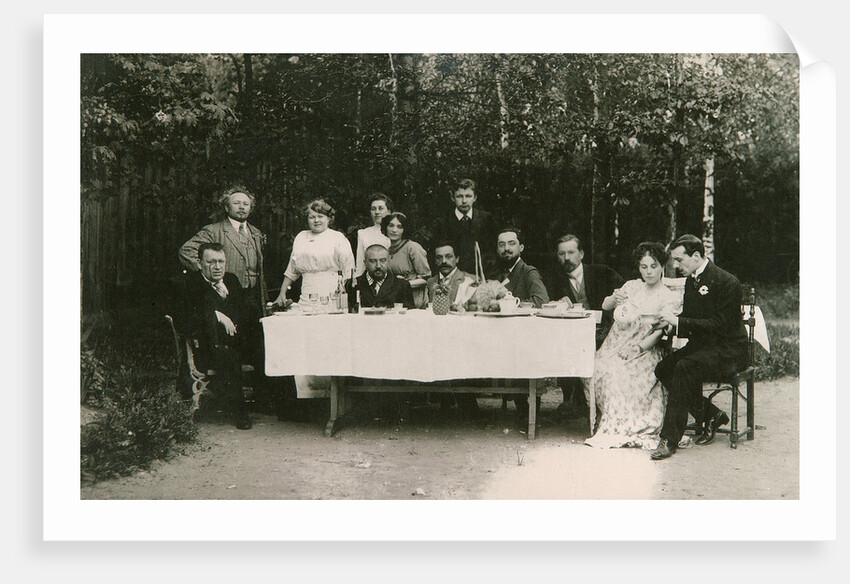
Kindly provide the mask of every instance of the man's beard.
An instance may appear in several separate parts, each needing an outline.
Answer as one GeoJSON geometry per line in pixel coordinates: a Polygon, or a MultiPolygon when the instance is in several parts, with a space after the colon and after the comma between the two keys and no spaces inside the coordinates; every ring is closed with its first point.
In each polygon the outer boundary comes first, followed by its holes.
{"type": "Polygon", "coordinates": [[[576,270],[578,266],[576,263],[576,265],[572,264],[573,263],[569,261],[565,261],[561,264],[565,273],[568,274],[576,270]]]}
{"type": "Polygon", "coordinates": [[[508,267],[512,266],[517,260],[520,256],[505,256],[503,255],[499,257],[502,264],[508,267]]]}

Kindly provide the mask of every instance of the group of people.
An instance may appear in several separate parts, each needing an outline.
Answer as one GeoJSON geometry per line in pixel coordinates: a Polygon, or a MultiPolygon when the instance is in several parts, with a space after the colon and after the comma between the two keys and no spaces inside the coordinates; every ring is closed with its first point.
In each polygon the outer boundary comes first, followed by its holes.
{"type": "MultiPolygon", "coordinates": [[[[607,265],[585,264],[581,239],[569,233],[556,240],[558,268],[545,282],[539,270],[523,261],[523,233],[512,225],[499,230],[491,214],[476,207],[475,181],[462,178],[449,193],[455,208],[432,225],[431,262],[425,247],[410,238],[411,222],[405,214],[394,210],[392,199],[378,192],[371,197],[369,210],[373,225],[357,231],[356,252],[344,234],[331,228],[336,211],[324,200],[311,201],[306,208],[307,229],[295,236],[280,291],[271,304],[287,307],[294,301],[287,297],[292,285],[301,278],[301,301],[311,295],[330,296],[343,279],[348,288],[357,290],[361,307],[404,305],[408,308],[425,308],[440,287],[457,303],[460,288],[479,278],[486,264],[488,279],[498,280],[513,296],[538,308],[552,300],[603,312],[596,331],[595,373],[591,379],[559,379],[564,395],[563,408],[578,407],[588,412],[592,436],[585,443],[603,448],[633,446],[649,449],[654,460],[666,459],[676,451],[690,413],[703,430],[695,443],[710,444],[718,428],[729,422],[729,417],[701,395],[702,380],[746,366],[746,333],[740,313],[741,292],[739,280],[707,259],[700,238],[684,234],[667,247],[655,242],[640,243],[633,252],[639,278],[627,281],[607,265]],[[686,278],[684,295],[667,288],[662,279],[669,261],[686,278]],[[670,352],[664,340],[675,336],[688,341],[684,348],[670,352]]],[[[220,199],[226,219],[204,227],[179,249],[179,259],[192,272],[188,288],[191,332],[198,339],[199,351],[217,372],[220,393],[230,402],[237,428],[251,428],[251,422],[241,397],[240,360],[262,368],[262,338],[258,324],[267,296],[263,275],[263,234],[247,221],[256,199],[243,185],[225,190],[220,199]]]]}

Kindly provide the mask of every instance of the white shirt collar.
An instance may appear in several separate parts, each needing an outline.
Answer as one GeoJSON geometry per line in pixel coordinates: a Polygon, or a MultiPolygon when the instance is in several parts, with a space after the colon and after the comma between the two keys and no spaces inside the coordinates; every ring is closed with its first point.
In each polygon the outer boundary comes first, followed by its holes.
{"type": "Polygon", "coordinates": [[[692,276],[695,279],[699,277],[704,270],[708,263],[708,259],[707,258],[703,258],[703,262],[701,266],[695,270],[692,276]]]}
{"type": "MultiPolygon", "coordinates": [[[[462,220],[464,214],[461,212],[456,208],[455,209],[455,214],[458,220],[462,220]]],[[[471,220],[473,216],[473,208],[470,208],[470,211],[466,214],[470,219],[471,220]]]]}
{"type": "Polygon", "coordinates": [[[518,256],[516,261],[515,262],[508,271],[508,273],[511,273],[520,261],[521,260],[521,256],[518,256]]]}
{"type": "Polygon", "coordinates": [[[247,221],[245,222],[241,222],[237,221],[231,217],[228,216],[228,219],[236,232],[238,233],[240,228],[240,226],[245,225],[245,229],[246,233],[250,233],[249,232],[247,225],[247,221]]]}
{"type": "Polygon", "coordinates": [[[580,262],[577,268],[571,272],[570,271],[570,276],[577,282],[581,282],[583,278],[583,263],[580,262]]]}
{"type": "Polygon", "coordinates": [[[444,276],[440,273],[438,271],[438,282],[441,283],[450,280],[457,271],[458,267],[455,267],[448,275],[444,276]]]}
{"type": "Polygon", "coordinates": [[[367,280],[368,283],[370,287],[374,287],[375,284],[379,284],[379,286],[383,284],[383,283],[386,279],[386,274],[383,279],[379,281],[374,279],[368,272],[366,272],[367,280]]]}

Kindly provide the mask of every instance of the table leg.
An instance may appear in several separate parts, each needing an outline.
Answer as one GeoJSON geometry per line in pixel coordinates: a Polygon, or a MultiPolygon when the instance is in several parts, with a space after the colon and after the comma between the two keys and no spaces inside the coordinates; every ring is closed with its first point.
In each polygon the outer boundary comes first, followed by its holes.
{"type": "Polygon", "coordinates": [[[527,437],[529,441],[535,439],[536,429],[537,399],[537,379],[529,379],[529,386],[528,409],[528,428],[527,437]]]}
{"type": "Polygon", "coordinates": [[[339,429],[338,419],[339,421],[340,401],[341,397],[340,393],[341,385],[341,378],[334,376],[331,378],[330,399],[330,417],[325,429],[324,434],[327,437],[331,437],[335,431],[339,429]]]}

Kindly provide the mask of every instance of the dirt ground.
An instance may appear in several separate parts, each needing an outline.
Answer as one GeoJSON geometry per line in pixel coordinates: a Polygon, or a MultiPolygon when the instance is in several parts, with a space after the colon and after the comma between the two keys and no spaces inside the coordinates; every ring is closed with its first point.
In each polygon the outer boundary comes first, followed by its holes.
{"type": "MultiPolygon", "coordinates": [[[[254,428],[245,432],[223,422],[200,422],[199,441],[168,462],[159,462],[149,471],[81,487],[81,499],[138,499],[215,500],[309,499],[376,500],[421,498],[440,499],[799,499],[799,379],[757,383],[756,440],[741,442],[736,451],[729,448],[728,436],[720,434],[713,444],[680,449],[672,458],[658,462],[650,461],[648,452],[634,449],[597,450],[582,444],[590,426],[584,419],[557,421],[555,409],[561,400],[561,391],[553,390],[543,394],[537,439],[530,442],[516,426],[512,402],[504,415],[498,398],[478,398],[483,413],[477,421],[464,421],[454,414],[442,417],[434,404],[412,408],[409,422],[401,427],[377,420],[359,410],[333,438],[324,438],[321,418],[309,423],[280,422],[273,416],[253,414],[254,428]]],[[[715,401],[728,412],[728,401],[715,401]]]]}

